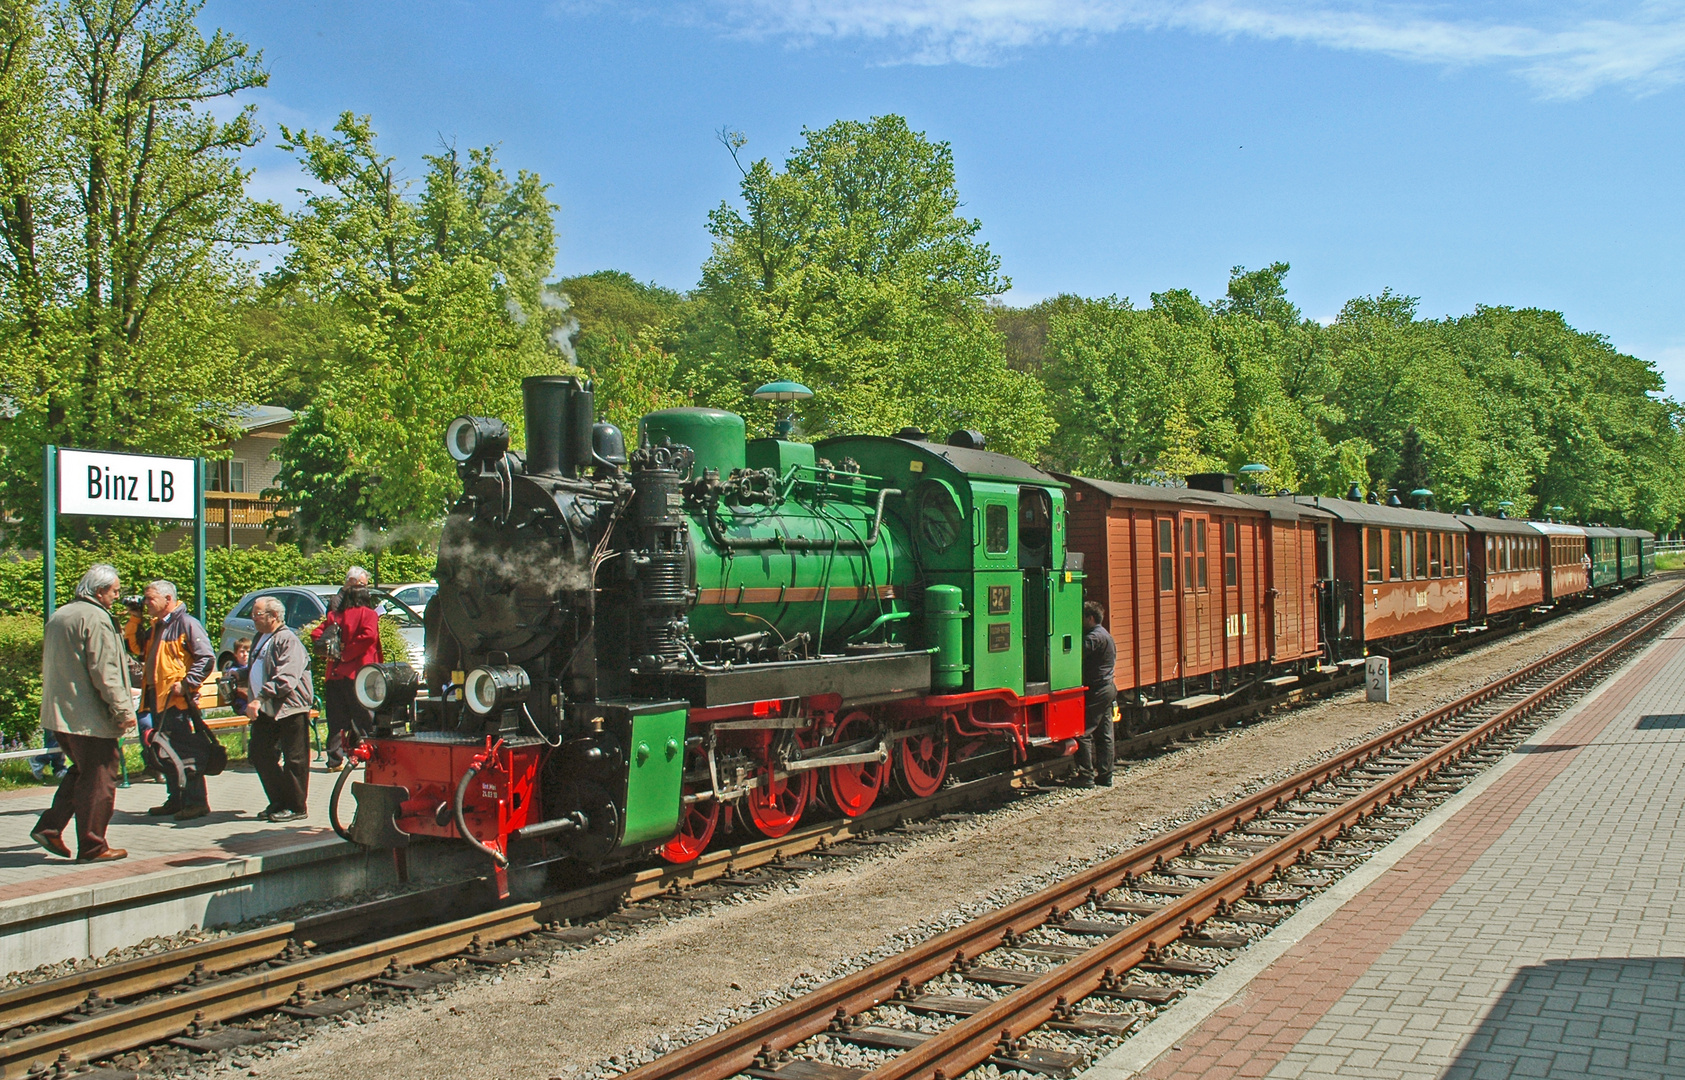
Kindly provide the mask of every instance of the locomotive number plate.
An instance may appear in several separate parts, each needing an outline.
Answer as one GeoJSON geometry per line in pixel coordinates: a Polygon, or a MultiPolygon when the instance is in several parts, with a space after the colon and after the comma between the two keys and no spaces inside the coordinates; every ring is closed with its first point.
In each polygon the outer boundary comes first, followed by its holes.
{"type": "Polygon", "coordinates": [[[1003,652],[1010,650],[1011,624],[1006,622],[988,624],[988,652],[1003,652]]]}
{"type": "Polygon", "coordinates": [[[987,596],[989,615],[1007,614],[1011,611],[1012,591],[1010,586],[989,586],[987,596]]]}

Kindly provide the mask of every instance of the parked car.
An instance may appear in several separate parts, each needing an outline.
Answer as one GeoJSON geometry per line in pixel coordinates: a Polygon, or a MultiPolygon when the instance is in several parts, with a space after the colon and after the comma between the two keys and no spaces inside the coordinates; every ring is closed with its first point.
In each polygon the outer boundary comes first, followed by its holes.
{"type": "MultiPolygon", "coordinates": [[[[284,621],[291,629],[298,630],[317,621],[326,614],[328,605],[340,588],[336,585],[300,585],[256,590],[243,596],[223,622],[217,664],[220,669],[232,659],[235,642],[242,637],[255,640],[257,635],[251,616],[256,598],[273,595],[280,600],[285,611],[284,621]]],[[[408,646],[410,663],[419,671],[423,665],[425,639],[422,619],[417,611],[385,590],[378,588],[371,590],[381,600],[376,609],[380,615],[394,617],[408,646]]]]}
{"type": "Polygon", "coordinates": [[[433,581],[385,586],[381,587],[396,599],[418,613],[424,613],[426,606],[438,589],[437,583],[433,581]]]}

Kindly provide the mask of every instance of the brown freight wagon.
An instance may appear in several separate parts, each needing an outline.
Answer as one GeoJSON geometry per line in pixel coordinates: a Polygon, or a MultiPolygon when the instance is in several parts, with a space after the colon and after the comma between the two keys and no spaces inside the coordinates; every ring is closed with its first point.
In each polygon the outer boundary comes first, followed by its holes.
{"type": "MultiPolygon", "coordinates": [[[[1084,553],[1087,598],[1102,603],[1119,652],[1115,680],[1123,702],[1139,705],[1168,704],[1188,709],[1204,704],[1279,665],[1317,660],[1316,517],[1288,499],[1264,498],[1196,488],[1166,488],[1062,476],[1070,484],[1068,546],[1084,553]]],[[[1190,480],[1227,485],[1232,479],[1220,476],[1190,480]]]]}

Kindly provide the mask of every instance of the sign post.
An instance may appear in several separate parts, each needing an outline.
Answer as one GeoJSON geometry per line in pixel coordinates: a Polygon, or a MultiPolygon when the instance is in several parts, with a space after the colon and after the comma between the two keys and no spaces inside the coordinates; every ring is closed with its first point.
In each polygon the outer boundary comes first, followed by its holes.
{"type": "Polygon", "coordinates": [[[60,514],[192,521],[195,553],[196,616],[204,622],[206,598],[204,496],[204,459],[174,458],[47,446],[44,461],[44,539],[43,560],[45,616],[50,617],[56,607],[56,517],[60,514]]]}

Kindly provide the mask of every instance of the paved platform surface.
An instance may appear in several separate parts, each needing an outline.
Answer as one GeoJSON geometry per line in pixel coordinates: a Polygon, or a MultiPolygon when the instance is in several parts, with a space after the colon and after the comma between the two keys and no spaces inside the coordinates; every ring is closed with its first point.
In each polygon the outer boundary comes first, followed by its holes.
{"type": "Polygon", "coordinates": [[[1208,985],[1227,979],[1233,996],[1191,1001],[1160,1018],[1176,1042],[1154,1061],[1150,1033],[1090,1069],[1091,1080],[1144,1076],[1157,1080],[1342,1077],[1477,1080],[1528,1077],[1685,1077],[1685,756],[1685,630],[1675,630],[1459,797],[1461,807],[1448,807],[1406,834],[1405,853],[1374,863],[1367,886],[1355,882],[1343,904],[1333,895],[1273,960],[1251,975],[1243,957],[1208,985]]]}
{"type": "MultiPolygon", "coordinates": [[[[112,845],[130,851],[128,860],[85,866],[47,854],[28,837],[42,811],[51,803],[55,787],[45,786],[0,794],[0,903],[75,888],[113,882],[186,867],[201,867],[311,844],[337,843],[328,821],[327,805],[336,776],[313,762],[309,790],[310,816],[303,822],[280,825],[267,822],[259,816],[267,804],[257,775],[244,766],[232,766],[221,775],[207,780],[211,813],[202,819],[179,823],[168,817],[150,817],[145,811],[165,801],[164,784],[136,783],[117,792],[116,811],[106,837],[112,845]]],[[[354,806],[348,790],[342,799],[342,813],[348,821],[354,806]]],[[[74,836],[66,836],[74,851],[74,836]]]]}

